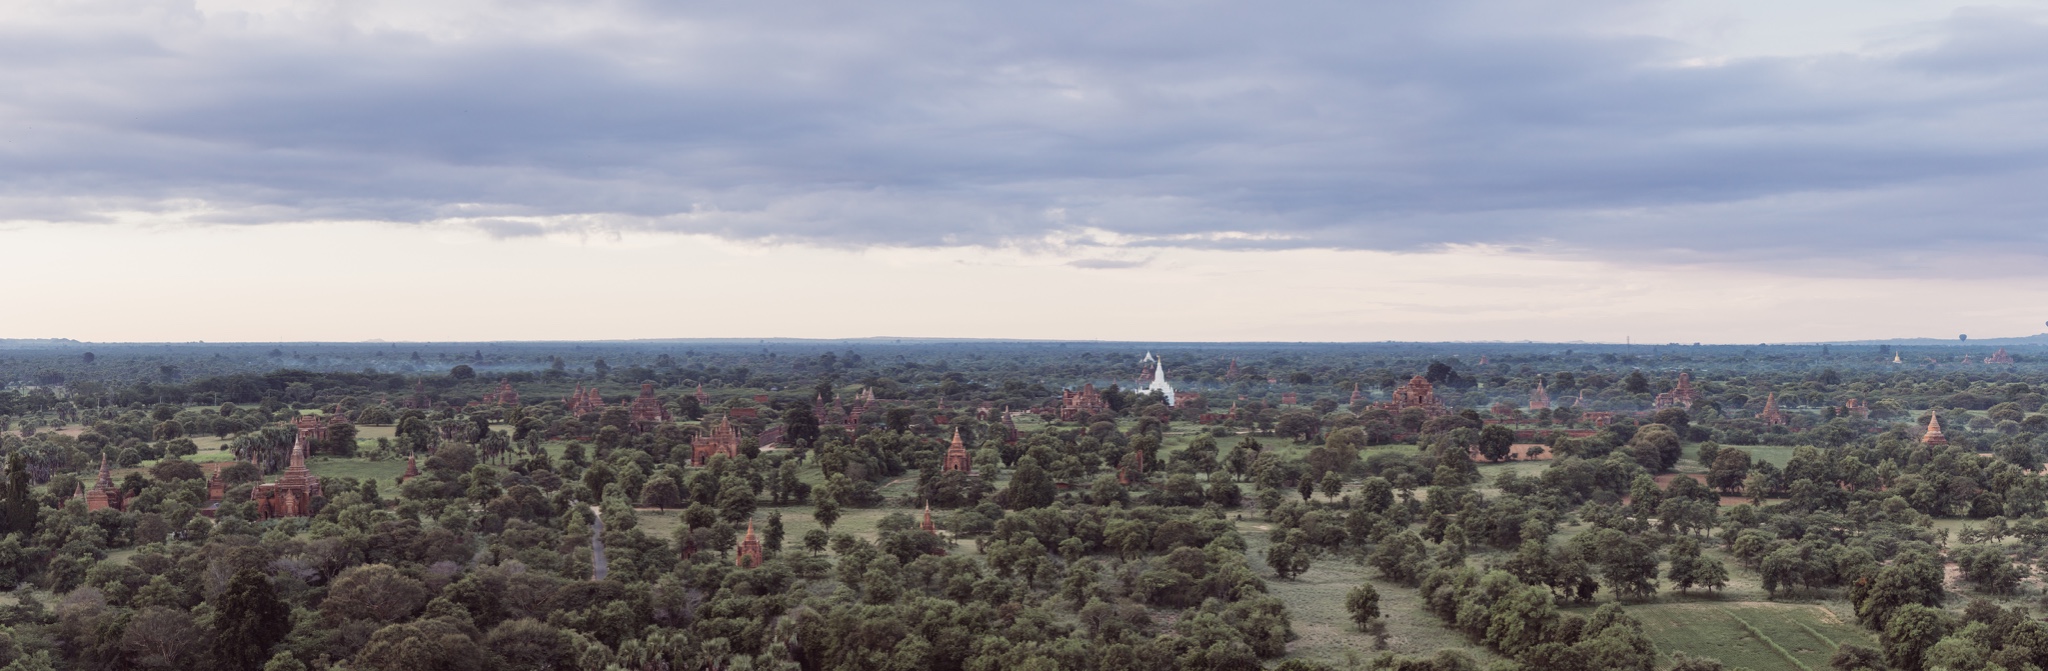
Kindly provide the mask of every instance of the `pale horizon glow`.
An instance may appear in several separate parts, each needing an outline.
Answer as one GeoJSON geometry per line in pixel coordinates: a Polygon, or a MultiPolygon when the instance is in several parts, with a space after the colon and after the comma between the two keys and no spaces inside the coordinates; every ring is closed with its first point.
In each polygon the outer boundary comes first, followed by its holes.
{"type": "Polygon", "coordinates": [[[1698,266],[1622,266],[1475,246],[1425,253],[1330,250],[1113,249],[1096,255],[1106,268],[1078,267],[1065,253],[1026,248],[827,248],[802,244],[761,245],[701,236],[633,232],[607,236],[553,235],[496,240],[472,227],[331,223],[268,226],[17,226],[0,230],[0,240],[55,252],[0,264],[0,282],[16,287],[64,288],[15,292],[4,338],[61,337],[93,342],[194,342],[622,340],[662,338],[758,338],[958,337],[1033,340],[1365,342],[1376,341],[1697,342],[1735,344],[1948,336],[1933,332],[1913,306],[1943,302],[1960,317],[1949,326],[1980,338],[2030,334],[2008,326],[2048,299],[2048,286],[1970,298],[1972,283],[1948,280],[1803,278],[1698,266]]]}

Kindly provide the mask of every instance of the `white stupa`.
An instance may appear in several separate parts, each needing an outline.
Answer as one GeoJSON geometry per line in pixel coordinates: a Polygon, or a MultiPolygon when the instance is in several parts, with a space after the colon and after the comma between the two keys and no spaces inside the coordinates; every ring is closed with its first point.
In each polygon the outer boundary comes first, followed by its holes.
{"type": "Polygon", "coordinates": [[[1162,359],[1156,359],[1148,352],[1147,359],[1154,362],[1154,373],[1153,378],[1147,388],[1147,392],[1157,391],[1162,393],[1168,406],[1175,405],[1175,393],[1173,387],[1167,382],[1162,359]]]}

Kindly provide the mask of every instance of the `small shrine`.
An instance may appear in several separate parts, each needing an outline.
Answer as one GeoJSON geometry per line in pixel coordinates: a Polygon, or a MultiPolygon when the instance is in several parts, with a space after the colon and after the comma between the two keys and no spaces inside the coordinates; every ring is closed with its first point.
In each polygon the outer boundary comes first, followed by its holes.
{"type": "Polygon", "coordinates": [[[764,548],[755,533],[751,518],[746,534],[738,546],[736,564],[739,568],[748,569],[757,567],[764,561],[764,548]]]}

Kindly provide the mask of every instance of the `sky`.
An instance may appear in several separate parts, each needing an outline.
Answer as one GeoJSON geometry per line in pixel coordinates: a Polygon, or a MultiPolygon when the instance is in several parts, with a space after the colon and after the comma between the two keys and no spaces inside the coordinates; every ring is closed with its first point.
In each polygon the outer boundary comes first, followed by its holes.
{"type": "Polygon", "coordinates": [[[2035,334],[2048,326],[2048,4],[1877,0],[1444,0],[1430,3],[1127,1],[992,3],[884,0],[866,3],[698,2],[25,0],[0,5],[0,327],[0,337],[64,337],[96,341],[450,340],[906,336],[1131,340],[1757,342],[2035,334]]]}

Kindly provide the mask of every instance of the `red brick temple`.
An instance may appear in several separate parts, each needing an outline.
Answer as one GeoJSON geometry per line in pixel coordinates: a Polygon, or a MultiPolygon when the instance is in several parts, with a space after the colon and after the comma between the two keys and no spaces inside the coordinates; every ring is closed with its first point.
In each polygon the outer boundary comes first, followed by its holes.
{"type": "Polygon", "coordinates": [[[1378,405],[1382,408],[1395,413],[1411,408],[1421,409],[1426,416],[1433,417],[1448,414],[1449,410],[1434,393],[1432,384],[1422,375],[1414,375],[1408,383],[1395,389],[1390,401],[1378,405]]]}
{"type": "Polygon", "coordinates": [[[423,384],[423,380],[416,382],[414,393],[411,398],[407,400],[405,404],[407,408],[422,409],[430,409],[432,405],[424,390],[423,384]]]}
{"type": "Polygon", "coordinates": [[[1109,405],[1091,383],[1086,383],[1080,391],[1063,390],[1059,415],[1061,421],[1071,421],[1099,414],[1111,412],[1109,405]]]}
{"type": "Polygon", "coordinates": [[[96,483],[91,490],[85,493],[88,511],[106,509],[125,510],[125,494],[113,481],[110,464],[104,452],[96,483]]]}
{"type": "Polygon", "coordinates": [[[1657,409],[1679,406],[1689,409],[1700,397],[1699,392],[1692,386],[1689,373],[1681,372],[1672,391],[1657,395],[1653,401],[1653,407],[1657,409]]]}
{"type": "Polygon", "coordinates": [[[762,545],[756,537],[751,519],[746,534],[738,546],[736,564],[740,568],[750,569],[758,566],[763,562],[764,550],[762,545]]]}
{"type": "Polygon", "coordinates": [[[672,420],[671,414],[654,394],[652,382],[643,382],[638,396],[629,407],[629,421],[637,428],[644,431],[672,420]]]}
{"type": "Polygon", "coordinates": [[[1947,445],[1949,442],[1942,430],[1939,423],[1938,415],[1930,412],[1930,421],[1927,427],[1926,431],[1921,440],[1922,443],[1928,445],[1947,445]]]}
{"type": "Polygon", "coordinates": [[[1768,426],[1779,426],[1787,424],[1787,418],[1780,410],[1775,400],[1775,392],[1768,394],[1766,405],[1756,416],[1768,426]]]}
{"type": "Polygon", "coordinates": [[[1538,383],[1532,392],[1528,406],[1531,411],[1549,410],[1552,406],[1550,398],[1544,385],[1544,381],[1539,377],[1538,383]]]}
{"type": "Polygon", "coordinates": [[[958,428],[953,435],[951,443],[944,456],[943,471],[958,471],[968,473],[972,472],[971,458],[965,447],[958,428]]]}
{"type": "Polygon", "coordinates": [[[1843,410],[1845,414],[1854,416],[1860,418],[1868,418],[1872,412],[1868,405],[1854,398],[1846,400],[1843,410]]]}
{"type": "Polygon", "coordinates": [[[1988,357],[1983,360],[1985,364],[2011,364],[2015,363],[2014,358],[2003,348],[1999,348],[1992,356],[1988,357]]]}
{"type": "Polygon", "coordinates": [[[252,493],[252,498],[257,504],[259,518],[266,519],[285,517],[309,517],[313,515],[312,500],[322,496],[321,486],[317,477],[311,475],[305,463],[308,435],[302,432],[298,436],[293,447],[288,465],[277,481],[258,485],[252,493]]]}
{"type": "Polygon", "coordinates": [[[501,378],[500,384],[496,391],[484,395],[481,401],[483,405],[519,406],[519,397],[517,393],[512,387],[508,379],[501,378]]]}
{"type": "Polygon", "coordinates": [[[722,417],[717,427],[692,439],[692,465],[697,466],[705,466],[714,455],[723,455],[730,459],[736,459],[739,455],[740,436],[737,428],[733,427],[728,418],[722,417]]]}

